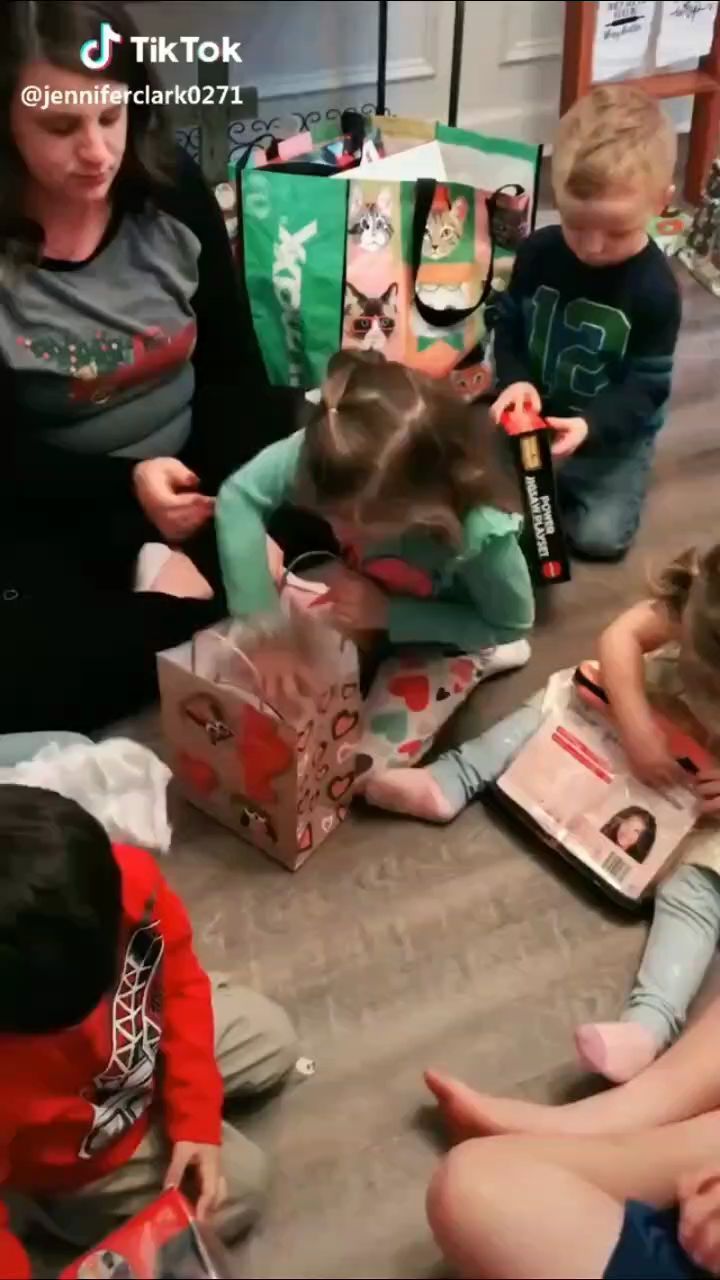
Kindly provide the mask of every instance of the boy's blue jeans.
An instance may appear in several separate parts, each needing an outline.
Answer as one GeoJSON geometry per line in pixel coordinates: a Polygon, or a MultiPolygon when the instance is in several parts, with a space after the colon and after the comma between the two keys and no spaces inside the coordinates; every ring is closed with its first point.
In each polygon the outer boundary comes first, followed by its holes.
{"type": "Polygon", "coordinates": [[[649,480],[654,451],[654,438],[643,439],[617,453],[586,447],[557,467],[557,487],[565,532],[572,549],[588,559],[610,560],[621,558],[632,542],[638,527],[649,480]]]}

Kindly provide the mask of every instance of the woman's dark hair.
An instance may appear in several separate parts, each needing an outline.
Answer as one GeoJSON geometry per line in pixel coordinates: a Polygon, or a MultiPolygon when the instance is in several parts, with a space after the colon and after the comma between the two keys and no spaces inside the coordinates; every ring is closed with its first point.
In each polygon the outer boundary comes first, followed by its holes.
{"type": "MultiPolygon", "coordinates": [[[[21,70],[30,61],[41,60],[96,81],[104,74],[85,69],[78,54],[84,42],[98,39],[101,23],[107,21],[124,40],[115,46],[108,77],[152,98],[152,91],[161,87],[150,64],[137,61],[130,37],[138,34],[135,24],[122,5],[111,0],[6,0],[0,7],[0,224],[0,253],[14,261],[35,262],[42,256],[42,229],[23,215],[23,199],[26,172],[11,130],[11,104],[21,70]]],[[[124,158],[113,188],[113,197],[124,209],[141,210],[153,193],[172,179],[173,153],[166,115],[162,107],[131,99],[128,104],[128,134],[124,158]]]]}
{"type": "Polygon", "coordinates": [[[359,523],[397,519],[408,524],[429,527],[455,544],[462,542],[462,518],[474,506],[484,504],[517,510],[517,493],[494,459],[492,433],[486,409],[465,404],[447,386],[374,352],[341,351],[330,360],[320,402],[309,414],[301,455],[297,495],[298,502],[322,513],[345,507],[359,523]]]}
{"type": "Polygon", "coordinates": [[[77,803],[45,789],[4,784],[0,788],[0,1033],[45,1034],[64,1030],[83,1021],[111,988],[117,976],[121,917],[121,875],[107,835],[101,825],[77,803]]]}
{"type": "Polygon", "coordinates": [[[655,842],[657,831],[657,824],[654,816],[651,812],[640,806],[628,806],[614,815],[601,829],[601,833],[614,843],[618,844],[618,836],[621,825],[627,820],[638,817],[643,823],[643,829],[631,847],[624,851],[637,862],[642,863],[650,852],[655,842]]]}

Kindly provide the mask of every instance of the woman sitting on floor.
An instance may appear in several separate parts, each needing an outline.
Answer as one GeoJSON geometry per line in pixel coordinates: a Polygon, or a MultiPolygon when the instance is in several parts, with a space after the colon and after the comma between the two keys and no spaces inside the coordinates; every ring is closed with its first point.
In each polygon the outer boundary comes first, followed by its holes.
{"type": "Polygon", "coordinates": [[[93,0],[3,4],[0,19],[0,387],[3,408],[0,609],[0,732],[57,726],[91,731],[155,695],[155,652],[179,643],[224,612],[212,518],[214,493],[226,475],[293,427],[293,393],[270,392],[254,339],[247,297],[240,290],[220,209],[191,159],[173,147],[160,108],[145,104],[145,90],[157,88],[152,67],[135,59],[135,27],[120,5],[93,0]],[[122,36],[106,72],[89,72],[80,64],[80,46],[96,41],[104,22],[122,36]],[[23,91],[37,86],[43,101],[30,106],[23,91]],[[136,580],[137,556],[145,544],[165,544],[142,556],[136,580]],[[121,94],[129,88],[138,96],[126,104],[121,94]]]}

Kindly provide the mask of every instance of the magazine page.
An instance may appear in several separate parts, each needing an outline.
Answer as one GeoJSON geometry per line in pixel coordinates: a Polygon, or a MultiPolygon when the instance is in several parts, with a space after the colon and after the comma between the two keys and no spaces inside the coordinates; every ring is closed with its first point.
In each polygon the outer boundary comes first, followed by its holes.
{"type": "Polygon", "coordinates": [[[637,900],[672,862],[679,843],[696,822],[697,804],[691,789],[681,786],[659,792],[645,786],[631,775],[613,723],[585,706],[572,694],[566,707],[551,710],[541,727],[498,781],[498,788],[527,813],[551,839],[628,899],[637,900]]]}

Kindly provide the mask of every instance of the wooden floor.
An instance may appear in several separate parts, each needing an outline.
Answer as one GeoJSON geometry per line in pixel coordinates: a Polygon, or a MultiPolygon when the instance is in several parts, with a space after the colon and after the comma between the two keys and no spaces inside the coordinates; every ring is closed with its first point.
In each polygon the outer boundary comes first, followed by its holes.
{"type": "MultiPolygon", "coordinates": [[[[572,1030],[576,1021],[615,1013],[645,937],[642,923],[612,916],[561,868],[554,868],[475,805],[447,830],[360,812],[294,877],[187,807],[180,806],[167,875],[183,893],[194,918],[201,956],[208,966],[227,970],[286,1004],[297,1024],[305,1053],[318,1063],[314,1078],[293,1081],[286,1092],[247,1119],[246,1130],[264,1144],[275,1162],[275,1181],[264,1222],[236,1255],[237,1274],[247,1277],[420,1277],[443,1274],[423,1217],[423,1195],[437,1149],[423,1121],[422,1067],[441,1065],[484,1087],[547,1100],[558,1100],[582,1083],[573,1064],[572,1030]]],[[[621,566],[578,566],[572,584],[551,591],[527,670],[481,689],[456,726],[458,735],[475,732],[512,708],[553,670],[592,653],[597,632],[619,609],[641,595],[650,568],[697,539],[711,537],[718,520],[720,457],[720,306],[681,272],[685,312],[670,422],[662,437],[653,489],[638,544],[621,566]]]]}

